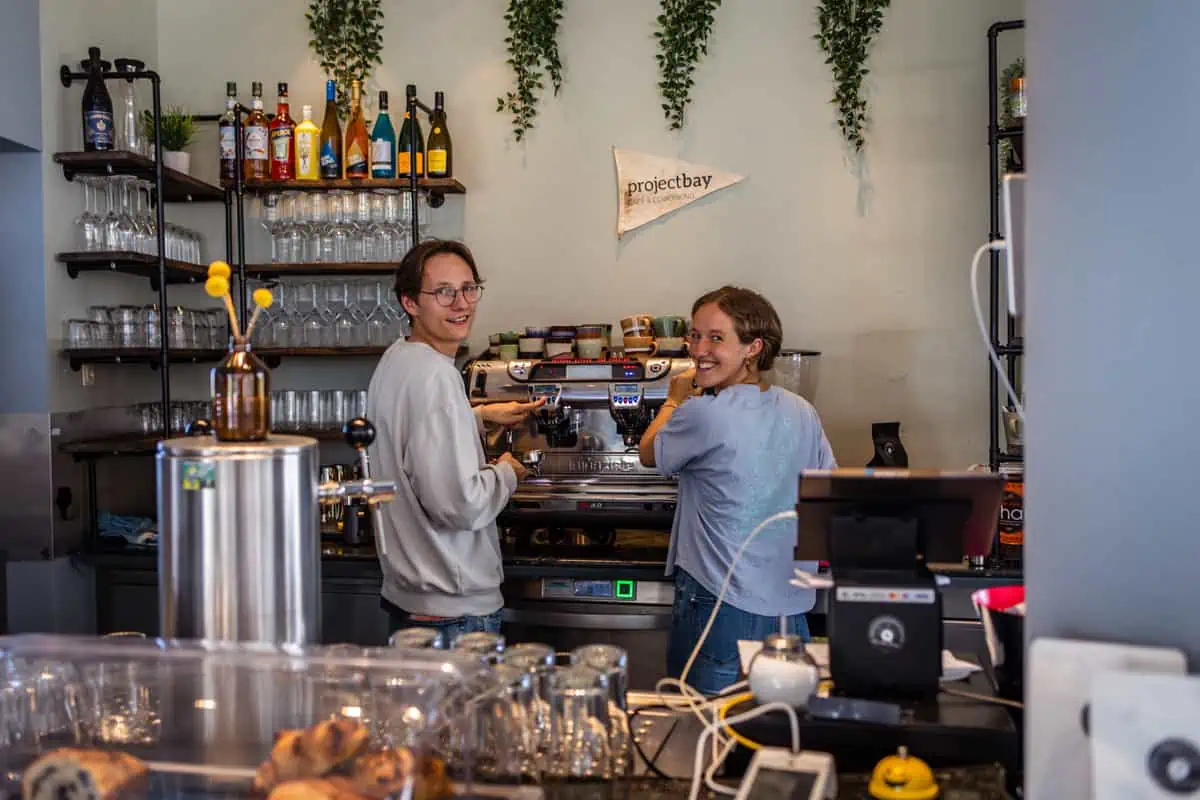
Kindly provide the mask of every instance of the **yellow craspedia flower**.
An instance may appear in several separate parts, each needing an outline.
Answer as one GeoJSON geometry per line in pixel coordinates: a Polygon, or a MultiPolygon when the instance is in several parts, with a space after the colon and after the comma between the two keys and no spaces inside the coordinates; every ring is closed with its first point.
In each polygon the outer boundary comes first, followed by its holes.
{"type": "Polygon", "coordinates": [[[252,293],[253,300],[256,306],[265,309],[270,307],[273,302],[273,296],[270,290],[265,288],[259,288],[252,293]]]}
{"type": "Polygon", "coordinates": [[[208,295],[215,298],[220,298],[229,292],[229,281],[224,277],[215,275],[208,278],[205,284],[205,290],[208,295]]]}
{"type": "Polygon", "coordinates": [[[210,263],[208,270],[208,277],[219,277],[228,280],[231,276],[231,268],[226,262],[218,260],[210,263]]]}

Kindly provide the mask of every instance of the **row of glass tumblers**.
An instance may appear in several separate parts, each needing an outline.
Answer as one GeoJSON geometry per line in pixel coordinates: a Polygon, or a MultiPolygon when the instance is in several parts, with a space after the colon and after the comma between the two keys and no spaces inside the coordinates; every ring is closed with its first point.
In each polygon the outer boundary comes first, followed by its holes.
{"type": "Polygon", "coordinates": [[[349,389],[327,389],[299,390],[275,390],[271,394],[271,408],[272,430],[279,432],[300,432],[338,430],[348,421],[366,413],[366,391],[349,389]]]}
{"type": "MultiPolygon", "coordinates": [[[[155,305],[141,306],[122,305],[118,306],[91,306],[87,318],[69,319],[64,326],[64,344],[69,349],[135,349],[160,347],[161,333],[159,308],[155,305]]],[[[167,328],[168,344],[171,349],[198,350],[225,349],[228,345],[228,324],[225,309],[189,309],[176,306],[167,310],[167,328]]]]}

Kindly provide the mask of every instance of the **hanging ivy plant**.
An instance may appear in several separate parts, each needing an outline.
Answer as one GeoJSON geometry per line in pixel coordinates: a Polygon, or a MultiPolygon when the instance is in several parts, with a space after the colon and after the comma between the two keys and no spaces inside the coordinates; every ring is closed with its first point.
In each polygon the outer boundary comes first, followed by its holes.
{"type": "Polygon", "coordinates": [[[660,79],[658,85],[663,99],[662,108],[671,130],[679,130],[683,127],[685,109],[690,102],[690,91],[694,83],[692,74],[701,55],[707,55],[707,43],[712,29],[714,12],[720,5],[720,0],[661,0],[661,12],[657,19],[659,29],[654,35],[658,42],[657,60],[660,79]]]}
{"type": "Polygon", "coordinates": [[[514,71],[514,88],[497,99],[497,112],[511,112],[513,136],[518,141],[522,141],[527,131],[533,127],[541,92],[544,87],[543,75],[548,73],[555,96],[559,93],[562,83],[562,67],[556,39],[564,7],[564,0],[510,0],[504,17],[510,34],[505,40],[509,56],[507,62],[514,71]]]}
{"type": "Polygon", "coordinates": [[[312,0],[305,15],[312,38],[309,43],[324,70],[337,83],[337,105],[344,117],[349,115],[350,82],[357,79],[365,83],[376,65],[381,64],[383,19],[382,0],[312,0]]]}
{"type": "Polygon", "coordinates": [[[868,121],[867,103],[862,94],[863,82],[869,71],[865,66],[871,42],[881,29],[884,10],[890,5],[890,0],[820,0],[817,8],[818,22],[818,33],[814,36],[832,69],[835,91],[831,102],[837,106],[839,115],[838,124],[844,139],[856,154],[862,150],[868,121]]]}
{"type": "MultiPolygon", "coordinates": [[[[1023,58],[1019,57],[1004,70],[1000,79],[998,90],[1000,94],[1001,103],[998,123],[1001,128],[1010,128],[1014,126],[1013,108],[1014,98],[1010,89],[1013,79],[1025,77],[1025,67],[1023,58]]],[[[999,144],[999,154],[1001,170],[1009,170],[1013,153],[1013,144],[1011,139],[1002,139],[999,144]]]]}

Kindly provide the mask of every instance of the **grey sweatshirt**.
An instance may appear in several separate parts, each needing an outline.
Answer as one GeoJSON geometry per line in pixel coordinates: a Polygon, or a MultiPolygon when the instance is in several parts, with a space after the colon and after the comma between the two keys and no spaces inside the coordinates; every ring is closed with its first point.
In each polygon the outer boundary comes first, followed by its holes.
{"type": "Polygon", "coordinates": [[[386,350],[373,374],[368,391],[367,414],[378,432],[371,452],[373,476],[398,482],[396,499],[382,507],[384,541],[388,554],[380,557],[383,579],[382,597],[411,614],[450,617],[491,614],[503,606],[501,552],[495,520],[515,490],[518,481],[510,465],[488,465],[481,440],[482,420],[469,404],[460,375],[452,360],[425,344],[397,341],[386,350]]]}

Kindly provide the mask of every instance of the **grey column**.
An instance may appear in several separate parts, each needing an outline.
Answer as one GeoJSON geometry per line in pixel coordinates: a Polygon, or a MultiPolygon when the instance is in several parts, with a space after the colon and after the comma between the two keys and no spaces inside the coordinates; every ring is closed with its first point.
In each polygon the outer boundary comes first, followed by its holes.
{"type": "Polygon", "coordinates": [[[1200,482],[1200,352],[1200,201],[1200,3],[1177,0],[1038,0],[1028,4],[1027,50],[1030,102],[1028,130],[1027,438],[1027,578],[1031,636],[1067,636],[1184,647],[1195,668],[1200,662],[1200,482]]]}

